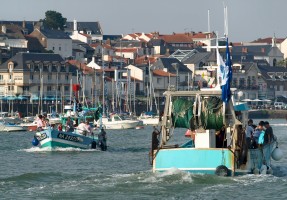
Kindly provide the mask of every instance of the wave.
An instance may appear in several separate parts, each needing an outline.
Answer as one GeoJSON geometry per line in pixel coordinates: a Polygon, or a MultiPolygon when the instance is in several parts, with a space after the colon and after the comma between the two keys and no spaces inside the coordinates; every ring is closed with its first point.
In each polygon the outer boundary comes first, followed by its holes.
{"type": "Polygon", "coordinates": [[[283,124],[274,124],[270,123],[271,126],[287,126],[287,123],[283,124]]]}
{"type": "Polygon", "coordinates": [[[83,149],[70,147],[66,148],[56,147],[57,148],[45,147],[42,148],[38,147],[32,147],[28,149],[21,149],[18,151],[32,152],[90,152],[101,151],[98,149],[83,149]]]}
{"type": "Polygon", "coordinates": [[[28,181],[42,179],[44,179],[48,177],[53,177],[53,179],[62,176],[61,173],[49,172],[32,172],[30,173],[25,173],[20,175],[12,176],[4,178],[0,178],[0,182],[14,182],[24,181],[22,182],[28,181]]]}

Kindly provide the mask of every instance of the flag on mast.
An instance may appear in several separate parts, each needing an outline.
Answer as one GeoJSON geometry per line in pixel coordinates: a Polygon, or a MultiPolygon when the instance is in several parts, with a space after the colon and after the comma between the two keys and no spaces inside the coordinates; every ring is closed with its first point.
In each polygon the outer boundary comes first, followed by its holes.
{"type": "Polygon", "coordinates": [[[230,53],[228,43],[228,39],[227,37],[226,44],[226,59],[225,64],[217,48],[217,63],[220,68],[221,85],[222,93],[222,101],[226,103],[230,100],[231,94],[230,88],[232,77],[232,66],[230,57],[230,53]]]}

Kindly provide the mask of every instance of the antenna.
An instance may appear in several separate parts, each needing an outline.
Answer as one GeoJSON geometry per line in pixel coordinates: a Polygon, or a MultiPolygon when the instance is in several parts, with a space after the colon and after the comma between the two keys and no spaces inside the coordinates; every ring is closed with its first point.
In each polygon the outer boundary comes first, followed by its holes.
{"type": "Polygon", "coordinates": [[[224,33],[225,37],[228,37],[228,17],[227,6],[225,6],[224,9],[224,33]]]}
{"type": "Polygon", "coordinates": [[[210,33],[210,10],[208,8],[208,33],[210,33]]]}

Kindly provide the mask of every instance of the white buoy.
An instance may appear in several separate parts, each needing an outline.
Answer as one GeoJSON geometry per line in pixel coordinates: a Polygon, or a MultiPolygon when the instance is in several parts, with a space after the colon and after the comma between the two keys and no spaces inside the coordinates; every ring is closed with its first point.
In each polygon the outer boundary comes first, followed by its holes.
{"type": "Polygon", "coordinates": [[[262,174],[266,175],[267,171],[267,166],[266,165],[262,165],[260,169],[260,174],[262,174]]]}
{"type": "Polygon", "coordinates": [[[282,151],[277,147],[272,151],[272,152],[271,156],[273,160],[278,161],[281,159],[282,159],[283,155],[282,151]]]}

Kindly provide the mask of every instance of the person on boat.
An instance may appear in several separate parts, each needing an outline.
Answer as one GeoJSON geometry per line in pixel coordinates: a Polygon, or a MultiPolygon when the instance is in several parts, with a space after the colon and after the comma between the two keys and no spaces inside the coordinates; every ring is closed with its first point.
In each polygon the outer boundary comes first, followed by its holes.
{"type": "Polygon", "coordinates": [[[102,128],[101,129],[101,130],[99,134],[98,135],[99,146],[101,147],[101,150],[105,151],[107,150],[107,146],[106,141],[107,139],[105,130],[102,128]]]}
{"type": "Polygon", "coordinates": [[[71,118],[72,117],[68,117],[67,119],[66,126],[66,132],[73,132],[74,131],[74,127],[73,122],[71,118]]]}
{"type": "Polygon", "coordinates": [[[40,113],[38,116],[37,123],[37,131],[42,131],[44,126],[43,121],[43,117],[40,113]]]}
{"type": "Polygon", "coordinates": [[[88,120],[86,120],[85,127],[87,131],[88,136],[89,135],[90,135],[94,134],[92,133],[92,129],[88,120]]]}
{"type": "Polygon", "coordinates": [[[246,143],[247,147],[250,148],[251,148],[251,138],[253,131],[254,133],[253,121],[254,120],[250,119],[248,120],[248,124],[245,131],[246,143]]]}
{"type": "Polygon", "coordinates": [[[264,123],[265,129],[266,127],[264,138],[264,145],[267,144],[271,143],[274,139],[274,137],[273,130],[268,121],[265,121],[264,123]]]}
{"type": "Polygon", "coordinates": [[[152,133],[152,150],[158,149],[159,143],[159,137],[158,139],[159,135],[159,131],[155,129],[152,133]]]}
{"type": "Polygon", "coordinates": [[[58,131],[62,131],[63,129],[61,122],[58,126],[58,131]]]}
{"type": "Polygon", "coordinates": [[[264,138],[264,132],[265,134],[264,127],[264,121],[260,121],[253,134],[253,140],[254,140],[253,144],[253,148],[257,148],[259,144],[260,145],[263,144],[262,139],[262,135],[264,138]]]}
{"type": "Polygon", "coordinates": [[[225,126],[223,126],[220,130],[216,132],[216,148],[223,148],[227,146],[226,144],[225,135],[225,126]]]}
{"type": "Polygon", "coordinates": [[[44,119],[45,123],[45,127],[50,127],[50,124],[49,119],[46,118],[44,119]]]}
{"type": "Polygon", "coordinates": [[[86,136],[88,131],[86,128],[86,123],[85,125],[84,120],[81,120],[81,122],[77,127],[77,131],[81,134],[86,136]]]}

